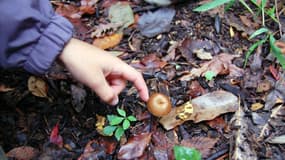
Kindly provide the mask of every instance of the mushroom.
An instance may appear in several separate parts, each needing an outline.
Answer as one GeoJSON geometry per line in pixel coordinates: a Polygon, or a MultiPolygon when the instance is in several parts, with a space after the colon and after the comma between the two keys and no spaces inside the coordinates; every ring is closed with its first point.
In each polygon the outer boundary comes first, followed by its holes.
{"type": "Polygon", "coordinates": [[[154,116],[161,117],[168,114],[171,110],[172,106],[169,97],[163,94],[159,93],[155,93],[151,95],[147,103],[147,107],[150,113],[154,115],[154,116]]]}

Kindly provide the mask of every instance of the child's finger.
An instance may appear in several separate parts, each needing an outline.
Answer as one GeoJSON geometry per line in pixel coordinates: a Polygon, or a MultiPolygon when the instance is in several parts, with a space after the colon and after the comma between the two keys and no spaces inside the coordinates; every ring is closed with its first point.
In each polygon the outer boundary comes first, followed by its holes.
{"type": "Polygon", "coordinates": [[[123,77],[127,80],[132,82],[137,89],[141,98],[143,101],[147,101],[149,98],[149,96],[148,89],[141,73],[136,70],[128,65],[124,65],[124,67],[122,67],[122,77],[123,77]]]}
{"type": "Polygon", "coordinates": [[[92,85],[91,83],[89,87],[93,89],[100,98],[105,102],[111,105],[115,105],[117,104],[119,100],[117,95],[108,83],[105,78],[102,72],[98,73],[97,72],[95,79],[96,77],[96,81],[94,81],[92,85]]]}

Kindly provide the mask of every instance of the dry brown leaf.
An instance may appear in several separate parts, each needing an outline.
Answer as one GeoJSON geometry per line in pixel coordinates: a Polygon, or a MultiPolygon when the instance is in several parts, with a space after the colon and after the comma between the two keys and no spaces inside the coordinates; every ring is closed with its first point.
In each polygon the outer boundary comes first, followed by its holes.
{"type": "Polygon", "coordinates": [[[181,145],[187,147],[191,148],[195,148],[195,149],[199,150],[204,158],[208,156],[209,156],[211,150],[214,146],[218,140],[218,139],[211,138],[207,137],[192,137],[194,138],[183,140],[181,141],[181,145]]]}
{"type": "Polygon", "coordinates": [[[95,125],[96,127],[96,131],[100,134],[105,136],[105,134],[103,132],[104,127],[106,122],[106,118],[103,116],[96,114],[96,118],[97,120],[95,125]]]}
{"type": "Polygon", "coordinates": [[[73,5],[66,4],[60,3],[56,3],[57,7],[55,11],[56,13],[69,19],[80,19],[82,15],[82,13],[80,12],[78,7],[73,5]]]}
{"type": "Polygon", "coordinates": [[[182,41],[180,46],[178,48],[180,51],[183,57],[185,57],[189,62],[193,61],[193,54],[195,50],[200,49],[204,49],[208,50],[213,48],[214,46],[211,41],[203,40],[197,40],[189,38],[186,38],[186,39],[182,41]]]}
{"type": "Polygon", "coordinates": [[[268,80],[264,80],[264,81],[259,82],[257,86],[256,92],[259,93],[265,92],[270,90],[272,88],[271,84],[268,80]]]}
{"type": "Polygon", "coordinates": [[[195,122],[193,123],[197,123],[202,121],[211,120],[222,114],[230,112],[234,112],[237,110],[238,106],[238,98],[234,95],[232,93],[221,90],[216,90],[218,91],[211,92],[195,98],[190,101],[188,101],[182,105],[181,106],[173,107],[170,113],[162,117],[161,117],[159,121],[166,130],[169,130],[185,122],[191,120],[195,122]]]}
{"type": "Polygon", "coordinates": [[[202,95],[206,93],[206,92],[203,87],[202,87],[198,81],[192,81],[189,87],[189,91],[188,92],[191,98],[194,98],[202,95]]]}
{"type": "Polygon", "coordinates": [[[118,159],[134,159],[139,157],[142,156],[143,153],[145,149],[149,144],[151,139],[151,133],[141,133],[141,134],[131,137],[125,145],[122,145],[118,153],[118,159]]]}
{"type": "Polygon", "coordinates": [[[98,38],[93,41],[93,45],[94,45],[102,49],[106,49],[114,47],[118,45],[122,39],[123,37],[123,33],[115,33],[115,34],[101,38],[98,38]]]}
{"type": "Polygon", "coordinates": [[[30,92],[34,95],[38,97],[47,97],[47,95],[48,87],[44,80],[43,80],[40,78],[33,76],[31,76],[28,80],[28,88],[30,92]]]}
{"type": "Polygon", "coordinates": [[[19,146],[21,147],[14,148],[7,153],[6,156],[13,159],[22,160],[28,160],[35,159],[36,157],[39,153],[40,152],[36,149],[32,147],[28,146],[19,146]]]}
{"type": "Polygon", "coordinates": [[[243,16],[241,15],[239,16],[243,24],[247,26],[248,27],[255,29],[255,28],[259,28],[260,26],[258,23],[254,22],[250,19],[249,20],[249,16],[243,16]]]}
{"type": "Polygon", "coordinates": [[[133,61],[131,64],[131,66],[135,67],[135,68],[140,70],[143,71],[154,71],[159,70],[164,67],[167,63],[163,61],[158,57],[157,58],[156,54],[150,54],[144,57],[139,61],[133,61]]]}
{"type": "Polygon", "coordinates": [[[122,26],[121,24],[115,23],[110,23],[106,24],[100,24],[97,26],[95,26],[95,31],[91,33],[91,38],[95,38],[94,37],[98,38],[106,36],[109,36],[115,33],[118,29],[118,28],[122,26]]]}
{"type": "Polygon", "coordinates": [[[201,64],[201,68],[193,68],[191,71],[189,76],[190,76],[193,78],[201,76],[204,76],[207,71],[212,71],[216,77],[216,75],[225,75],[229,74],[229,76],[234,77],[239,77],[243,75],[243,69],[239,68],[233,64],[231,62],[233,58],[238,57],[240,56],[236,55],[232,55],[224,53],[223,53],[216,56],[210,61],[201,64]]]}
{"type": "Polygon", "coordinates": [[[81,2],[80,11],[87,14],[94,14],[95,12],[95,6],[98,1],[99,0],[81,0],[81,2]]]}
{"type": "Polygon", "coordinates": [[[210,127],[216,129],[221,133],[222,133],[222,131],[227,125],[227,124],[224,119],[220,116],[221,117],[218,117],[212,120],[206,122],[210,127]]]}

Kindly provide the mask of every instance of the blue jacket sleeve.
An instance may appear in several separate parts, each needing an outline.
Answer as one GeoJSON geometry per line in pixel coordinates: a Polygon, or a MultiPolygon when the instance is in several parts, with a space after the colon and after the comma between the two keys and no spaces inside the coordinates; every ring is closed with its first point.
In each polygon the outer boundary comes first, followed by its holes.
{"type": "Polygon", "coordinates": [[[58,55],[63,49],[66,43],[71,39],[73,32],[73,26],[68,20],[56,14],[53,9],[49,1],[50,0],[0,0],[0,66],[4,68],[21,67],[34,74],[42,74],[46,72],[58,55]]]}

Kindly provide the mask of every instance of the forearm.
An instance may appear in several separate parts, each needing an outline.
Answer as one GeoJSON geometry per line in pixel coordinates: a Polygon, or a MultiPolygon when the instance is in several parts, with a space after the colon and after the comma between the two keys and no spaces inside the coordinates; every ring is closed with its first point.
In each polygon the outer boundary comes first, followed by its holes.
{"type": "Polygon", "coordinates": [[[0,41],[0,64],[2,68],[20,67],[24,68],[28,71],[35,74],[43,74],[50,66],[72,36],[73,28],[71,24],[64,18],[55,14],[48,0],[9,0],[0,0],[0,34],[1,32],[0,41]]]}

